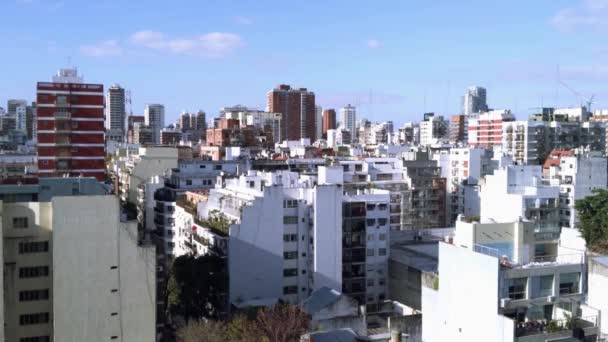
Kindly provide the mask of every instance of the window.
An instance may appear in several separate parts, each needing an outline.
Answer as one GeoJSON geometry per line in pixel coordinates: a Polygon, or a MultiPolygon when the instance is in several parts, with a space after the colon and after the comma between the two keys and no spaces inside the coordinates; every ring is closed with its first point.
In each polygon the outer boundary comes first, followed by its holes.
{"type": "Polygon", "coordinates": [[[21,338],[20,337],[19,342],[50,342],[50,337],[48,336],[36,336],[32,337],[27,337],[21,338]]]}
{"type": "Polygon", "coordinates": [[[368,211],[375,210],[376,205],[374,204],[367,204],[366,208],[367,208],[368,211]]]}
{"type": "Polygon", "coordinates": [[[380,248],[378,251],[378,255],[381,256],[386,256],[387,252],[386,248],[380,248]]]}
{"type": "Polygon", "coordinates": [[[385,233],[381,233],[380,235],[379,233],[379,240],[382,241],[386,240],[386,235],[385,233]]]}
{"type": "Polygon", "coordinates": [[[28,228],[28,218],[26,217],[14,217],[13,220],[13,228],[18,229],[28,228]]]}
{"type": "Polygon", "coordinates": [[[511,299],[524,299],[526,296],[526,294],[527,278],[514,278],[516,279],[511,279],[508,288],[508,297],[511,299]]]}
{"type": "Polygon", "coordinates": [[[192,180],[191,179],[187,179],[186,181],[186,185],[189,186],[193,185],[192,184],[192,180]]]}
{"type": "Polygon", "coordinates": [[[366,222],[367,222],[367,226],[370,227],[374,225],[375,225],[376,221],[375,219],[367,219],[366,222]]]}
{"type": "Polygon", "coordinates": [[[284,237],[284,242],[292,242],[297,241],[297,234],[285,234],[284,237]]]}
{"type": "Polygon", "coordinates": [[[296,216],[284,216],[284,224],[297,224],[298,222],[298,217],[296,216]]]}
{"type": "Polygon", "coordinates": [[[539,277],[539,291],[538,293],[539,297],[545,297],[553,295],[553,275],[546,275],[548,276],[543,276],[539,277]]]}
{"type": "Polygon", "coordinates": [[[299,253],[291,251],[293,252],[284,252],[284,259],[288,259],[288,260],[292,259],[296,259],[298,256],[298,254],[299,253]]]}
{"type": "Polygon", "coordinates": [[[214,170],[222,170],[222,165],[214,165],[214,170]]]}
{"type": "Polygon", "coordinates": [[[379,286],[384,286],[385,284],[385,280],[384,278],[380,278],[378,282],[379,286]]]}
{"type": "Polygon", "coordinates": [[[36,253],[44,252],[48,252],[49,246],[49,245],[48,241],[42,241],[38,242],[20,242],[19,244],[18,251],[19,249],[19,254],[36,253]]]}
{"type": "Polygon", "coordinates": [[[379,210],[387,210],[387,204],[379,204],[378,207],[379,210]]]}
{"type": "Polygon", "coordinates": [[[254,188],[255,186],[255,182],[253,181],[249,181],[248,183],[250,188],[254,188]]]}
{"type": "Polygon", "coordinates": [[[367,236],[367,240],[369,241],[373,241],[374,239],[374,234],[368,234],[367,236]]]}
{"type": "Polygon", "coordinates": [[[378,296],[378,300],[380,301],[385,300],[385,295],[384,293],[380,293],[378,296]]]}
{"type": "Polygon", "coordinates": [[[297,207],[297,200],[284,200],[283,203],[283,207],[286,208],[293,208],[297,207]]]}
{"type": "Polygon", "coordinates": [[[382,226],[386,225],[387,221],[387,219],[385,218],[380,218],[379,220],[378,218],[379,225],[382,226]]]}
{"type": "Polygon", "coordinates": [[[305,269],[304,268],[301,272],[302,276],[303,275],[307,273],[305,269]]]}
{"type": "Polygon", "coordinates": [[[559,279],[560,279],[560,283],[559,287],[560,295],[569,294],[579,293],[580,273],[563,273],[565,274],[560,274],[559,279]]]}
{"type": "Polygon", "coordinates": [[[367,282],[367,286],[369,287],[374,286],[374,279],[368,279],[367,282]]]}
{"type": "Polygon", "coordinates": [[[49,322],[49,318],[50,316],[48,312],[43,312],[45,313],[37,313],[21,315],[19,317],[20,325],[30,325],[47,323],[49,322]]]}
{"type": "Polygon", "coordinates": [[[34,290],[20,291],[19,294],[19,301],[31,301],[48,300],[49,298],[49,290],[47,289],[42,289],[38,290],[34,290]]]}
{"type": "Polygon", "coordinates": [[[295,268],[291,268],[289,269],[284,269],[284,272],[283,270],[284,277],[290,277],[297,276],[297,269],[295,268]]]}
{"type": "Polygon", "coordinates": [[[285,286],[287,287],[283,287],[283,294],[285,295],[292,294],[296,294],[298,291],[298,287],[296,286],[285,286]]]}
{"type": "Polygon", "coordinates": [[[23,267],[19,268],[19,278],[28,278],[45,277],[49,275],[49,267],[47,266],[37,266],[35,267],[23,267]]]}
{"type": "Polygon", "coordinates": [[[367,256],[369,257],[374,256],[374,249],[368,248],[367,251],[367,256]]]}

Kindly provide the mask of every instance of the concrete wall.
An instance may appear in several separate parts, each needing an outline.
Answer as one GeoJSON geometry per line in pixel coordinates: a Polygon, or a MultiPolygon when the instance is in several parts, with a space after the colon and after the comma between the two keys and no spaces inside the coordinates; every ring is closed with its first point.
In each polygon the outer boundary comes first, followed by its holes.
{"type": "Polygon", "coordinates": [[[249,301],[254,299],[281,298],[283,294],[283,209],[283,195],[281,186],[264,187],[264,196],[256,198],[251,205],[243,207],[241,223],[233,225],[230,229],[230,235],[228,248],[229,288],[230,303],[249,301]]]}
{"type": "Polygon", "coordinates": [[[155,252],[153,247],[143,248],[137,247],[137,232],[136,223],[121,223],[119,219],[119,208],[117,196],[80,196],[78,197],[57,197],[52,200],[53,254],[53,304],[55,341],[151,341],[155,339],[156,330],[155,307],[156,303],[155,252]]]}
{"type": "Polygon", "coordinates": [[[437,291],[423,287],[423,338],[424,342],[463,341],[513,341],[513,322],[498,314],[498,298],[499,270],[498,259],[478,253],[468,249],[445,243],[439,243],[439,290],[437,291]]]}
{"type": "Polygon", "coordinates": [[[120,311],[120,293],[111,290],[119,290],[119,270],[111,268],[119,265],[118,252],[118,225],[119,221],[118,200],[113,196],[83,196],[81,197],[57,197],[52,200],[53,214],[53,265],[54,275],[53,279],[54,297],[53,305],[55,336],[55,341],[106,341],[115,336],[121,336],[121,325],[118,315],[111,315],[120,311]]]}
{"type": "Polygon", "coordinates": [[[320,185],[315,188],[314,197],[314,236],[313,240],[314,252],[313,261],[314,283],[313,290],[325,286],[342,292],[342,187],[334,185],[320,185]]]}
{"type": "Polygon", "coordinates": [[[589,259],[588,274],[588,287],[587,304],[592,307],[601,311],[601,318],[600,322],[601,326],[601,332],[604,334],[608,334],[608,296],[606,293],[606,289],[608,289],[608,266],[607,266],[596,261],[592,258],[589,259]]]}
{"type": "Polygon", "coordinates": [[[120,303],[120,316],[122,331],[122,341],[154,341],[156,337],[156,256],[155,246],[143,247],[137,247],[137,225],[134,221],[122,225],[119,229],[119,275],[120,287],[119,291],[120,303]]]}

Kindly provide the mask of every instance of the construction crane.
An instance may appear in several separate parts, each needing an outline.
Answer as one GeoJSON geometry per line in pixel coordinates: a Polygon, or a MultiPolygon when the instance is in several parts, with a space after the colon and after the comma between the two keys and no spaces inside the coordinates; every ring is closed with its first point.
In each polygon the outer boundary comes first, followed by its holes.
{"type": "Polygon", "coordinates": [[[559,72],[559,65],[558,68],[558,81],[560,85],[561,85],[575,95],[582,108],[585,105],[586,110],[591,113],[591,107],[594,102],[593,101],[596,95],[592,94],[586,101],[582,101],[585,97],[580,93],[575,90],[562,81],[559,72]]]}

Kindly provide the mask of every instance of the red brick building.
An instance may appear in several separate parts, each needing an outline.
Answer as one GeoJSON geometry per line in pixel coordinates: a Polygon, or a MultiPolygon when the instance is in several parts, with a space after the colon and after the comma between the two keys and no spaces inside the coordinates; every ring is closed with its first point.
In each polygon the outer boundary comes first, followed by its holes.
{"type": "Polygon", "coordinates": [[[85,84],[76,74],[76,70],[63,70],[50,82],[38,82],[37,87],[37,135],[38,143],[37,147],[39,176],[43,177],[60,176],[65,175],[95,177],[99,180],[105,180],[104,97],[103,84],[85,84]]]}
{"type": "Polygon", "coordinates": [[[302,138],[310,138],[311,142],[316,140],[315,114],[315,94],[305,88],[293,89],[288,85],[280,85],[267,93],[267,104],[269,112],[282,114],[281,125],[281,136],[283,140],[299,140],[302,138]]]}
{"type": "Polygon", "coordinates": [[[323,116],[322,123],[322,133],[325,138],[328,130],[332,129],[336,129],[336,113],[334,109],[327,109],[323,111],[322,118],[323,116]]]}

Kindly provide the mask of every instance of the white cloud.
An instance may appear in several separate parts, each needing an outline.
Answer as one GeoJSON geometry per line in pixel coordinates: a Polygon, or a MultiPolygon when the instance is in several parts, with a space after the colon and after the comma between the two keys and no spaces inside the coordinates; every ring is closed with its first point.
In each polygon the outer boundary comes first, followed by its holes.
{"type": "Polygon", "coordinates": [[[558,11],[551,19],[551,24],[557,29],[563,32],[572,32],[581,29],[589,29],[602,30],[608,28],[608,0],[583,0],[575,7],[564,8],[558,11]]]}
{"type": "Polygon", "coordinates": [[[106,57],[119,56],[123,54],[123,50],[117,40],[107,40],[95,44],[89,45],[84,45],[80,47],[80,52],[84,55],[94,57],[106,57]]]}
{"type": "Polygon", "coordinates": [[[367,47],[371,49],[376,49],[382,47],[382,43],[378,40],[374,39],[371,39],[367,41],[367,47]]]}
{"type": "Polygon", "coordinates": [[[130,41],[135,45],[147,48],[167,51],[175,54],[196,55],[208,57],[222,57],[228,55],[237,49],[243,46],[243,42],[240,36],[232,33],[214,32],[205,34],[190,38],[170,38],[162,32],[147,30],[134,33],[131,37],[130,41]]]}
{"type": "Polygon", "coordinates": [[[254,21],[252,18],[241,16],[236,16],[232,17],[232,19],[236,24],[245,25],[250,25],[254,23],[254,21]]]}

